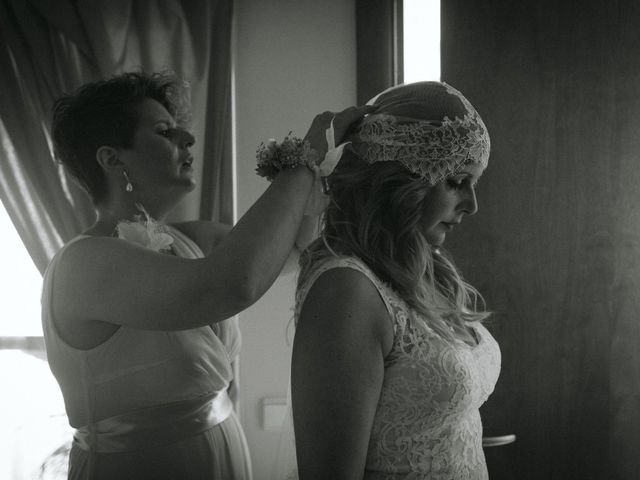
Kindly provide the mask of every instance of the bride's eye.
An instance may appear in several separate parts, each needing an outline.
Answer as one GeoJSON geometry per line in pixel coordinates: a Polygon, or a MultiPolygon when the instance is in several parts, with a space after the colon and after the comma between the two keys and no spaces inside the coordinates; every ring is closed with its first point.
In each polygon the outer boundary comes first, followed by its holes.
{"type": "Polygon", "coordinates": [[[463,178],[452,177],[447,179],[447,184],[450,188],[455,189],[461,189],[463,186],[464,178],[463,178]]]}

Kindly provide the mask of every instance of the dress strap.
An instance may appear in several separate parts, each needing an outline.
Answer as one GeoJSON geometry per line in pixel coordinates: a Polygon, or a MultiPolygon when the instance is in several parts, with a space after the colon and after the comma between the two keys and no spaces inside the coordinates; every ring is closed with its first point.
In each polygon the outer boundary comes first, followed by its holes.
{"type": "Polygon", "coordinates": [[[315,281],[324,273],[329,270],[336,268],[349,268],[358,271],[367,277],[375,287],[383,301],[388,312],[394,333],[396,332],[397,324],[395,320],[397,311],[400,306],[396,300],[391,288],[380,279],[360,258],[352,256],[337,256],[324,259],[315,267],[304,283],[298,290],[296,297],[296,321],[305,298],[315,281]]]}
{"type": "Polygon", "coordinates": [[[233,405],[226,390],[219,393],[185,401],[143,409],[104,419],[77,429],[74,436],[74,443],[86,451],[97,453],[115,453],[130,452],[170,444],[203,432],[223,422],[232,413],[233,405]]]}
{"type": "Polygon", "coordinates": [[[177,228],[170,225],[166,225],[167,232],[173,237],[174,241],[171,247],[177,256],[184,258],[188,258],[195,259],[204,257],[204,254],[199,246],[189,237],[183,233],[177,228]]]}

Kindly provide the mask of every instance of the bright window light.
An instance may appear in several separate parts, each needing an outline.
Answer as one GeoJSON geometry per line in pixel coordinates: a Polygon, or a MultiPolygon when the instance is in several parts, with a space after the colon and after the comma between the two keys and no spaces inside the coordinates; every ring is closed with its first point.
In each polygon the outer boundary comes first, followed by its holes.
{"type": "Polygon", "coordinates": [[[403,0],[403,41],[404,83],[429,80],[439,81],[441,76],[440,55],[440,0],[403,0]]]}
{"type": "Polygon", "coordinates": [[[3,205],[0,202],[0,247],[4,252],[8,252],[3,261],[4,265],[0,272],[0,304],[3,312],[0,322],[0,336],[42,336],[40,298],[42,278],[20,238],[3,205]]]}

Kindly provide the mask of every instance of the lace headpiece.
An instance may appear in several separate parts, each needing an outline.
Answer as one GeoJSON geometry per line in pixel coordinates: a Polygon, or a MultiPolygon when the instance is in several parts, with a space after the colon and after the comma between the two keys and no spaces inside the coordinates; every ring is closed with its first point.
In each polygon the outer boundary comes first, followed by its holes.
{"type": "Polygon", "coordinates": [[[455,174],[468,164],[487,166],[490,150],[490,140],[486,127],[476,110],[460,92],[444,82],[419,82],[389,88],[367,103],[380,106],[375,114],[368,115],[360,124],[353,138],[353,148],[357,154],[370,164],[382,161],[398,161],[413,173],[426,179],[433,185],[448,176],[455,174]]]}

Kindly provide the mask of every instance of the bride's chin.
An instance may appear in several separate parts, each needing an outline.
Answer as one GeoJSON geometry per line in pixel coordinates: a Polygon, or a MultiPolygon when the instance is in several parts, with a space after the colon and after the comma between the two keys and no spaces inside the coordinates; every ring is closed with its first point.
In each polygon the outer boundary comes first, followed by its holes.
{"type": "Polygon", "coordinates": [[[432,248],[436,249],[441,246],[444,243],[446,236],[445,234],[441,234],[439,235],[433,235],[428,238],[427,237],[427,241],[432,248]]]}

